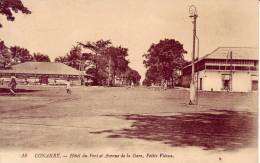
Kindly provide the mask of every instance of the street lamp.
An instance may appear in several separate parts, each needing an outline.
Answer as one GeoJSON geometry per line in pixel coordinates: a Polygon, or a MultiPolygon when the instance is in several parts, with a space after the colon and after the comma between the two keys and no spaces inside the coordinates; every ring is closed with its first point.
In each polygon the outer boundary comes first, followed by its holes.
{"type": "Polygon", "coordinates": [[[111,55],[109,55],[109,59],[108,72],[108,84],[107,82],[109,88],[110,85],[110,81],[111,71],[111,55]]]}
{"type": "Polygon", "coordinates": [[[193,19],[192,24],[193,22],[193,42],[192,59],[192,72],[191,76],[190,91],[190,99],[189,104],[192,105],[196,104],[196,96],[195,79],[195,63],[194,65],[195,58],[195,49],[196,33],[196,20],[198,17],[197,10],[195,6],[193,5],[192,4],[189,8],[189,12],[190,16],[189,17],[193,19]]]}

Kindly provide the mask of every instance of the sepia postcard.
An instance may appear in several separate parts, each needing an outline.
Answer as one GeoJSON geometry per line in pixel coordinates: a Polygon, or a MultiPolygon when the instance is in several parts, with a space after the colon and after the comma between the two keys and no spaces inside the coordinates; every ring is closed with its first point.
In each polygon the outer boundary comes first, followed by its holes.
{"type": "Polygon", "coordinates": [[[57,0],[0,0],[0,163],[154,163],[258,163],[258,136],[259,24],[259,1],[254,0],[57,0]]]}

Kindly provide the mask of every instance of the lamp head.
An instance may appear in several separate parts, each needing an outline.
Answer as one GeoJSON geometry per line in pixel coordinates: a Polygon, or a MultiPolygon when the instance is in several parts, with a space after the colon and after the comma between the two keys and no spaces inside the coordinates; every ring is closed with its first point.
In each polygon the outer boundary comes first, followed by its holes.
{"type": "Polygon", "coordinates": [[[189,7],[189,11],[190,17],[199,16],[197,14],[197,10],[195,6],[196,5],[192,5],[189,7]]]}

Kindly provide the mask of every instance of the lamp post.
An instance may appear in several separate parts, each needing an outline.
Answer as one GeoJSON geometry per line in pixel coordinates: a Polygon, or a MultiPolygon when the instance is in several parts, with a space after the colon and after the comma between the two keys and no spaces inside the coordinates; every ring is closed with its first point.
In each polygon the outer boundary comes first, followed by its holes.
{"type": "Polygon", "coordinates": [[[107,82],[109,88],[110,85],[110,81],[111,71],[111,55],[109,55],[109,59],[108,72],[108,84],[107,82]]]}
{"type": "MultiPolygon", "coordinates": [[[[199,64],[200,63],[198,63],[196,75],[196,80],[197,78],[196,83],[196,103],[198,106],[199,102],[198,94],[199,86],[199,66],[198,68],[199,64]]],[[[196,34],[197,44],[197,60],[199,60],[199,39],[196,34]]]]}
{"type": "Polygon", "coordinates": [[[198,17],[197,10],[195,6],[193,5],[192,4],[189,8],[189,12],[190,16],[189,17],[193,19],[192,24],[193,22],[193,42],[192,59],[192,72],[191,76],[190,91],[190,99],[189,104],[192,105],[196,104],[196,96],[195,79],[195,63],[194,65],[195,58],[195,49],[196,33],[196,21],[198,17]]]}
{"type": "Polygon", "coordinates": [[[79,81],[81,86],[85,84],[81,81],[84,80],[84,76],[83,71],[84,70],[83,65],[81,58],[80,57],[79,64],[79,73],[80,73],[79,77],[79,81]]]}

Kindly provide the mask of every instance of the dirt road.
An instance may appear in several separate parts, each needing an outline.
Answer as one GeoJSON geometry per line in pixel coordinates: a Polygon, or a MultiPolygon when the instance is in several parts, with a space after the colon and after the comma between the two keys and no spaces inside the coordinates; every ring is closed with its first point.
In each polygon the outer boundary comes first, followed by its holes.
{"type": "MultiPolygon", "coordinates": [[[[257,159],[257,113],[258,105],[256,93],[199,92],[199,106],[192,106],[188,105],[189,92],[185,90],[173,89],[162,91],[157,91],[145,88],[134,88],[130,89],[124,88],[84,87],[73,87],[71,95],[66,94],[65,89],[58,87],[20,87],[17,96],[11,97],[5,92],[0,93],[0,141],[1,159],[5,160],[16,151],[15,158],[20,158],[21,151],[32,152],[30,155],[31,159],[35,159],[35,151],[51,151],[60,152],[66,158],[71,156],[69,152],[78,153],[86,152],[89,157],[92,152],[93,158],[87,157],[93,162],[114,162],[117,158],[113,154],[129,153],[131,157],[123,161],[141,161],[158,162],[158,158],[163,162],[185,161],[201,162],[201,160],[220,161],[253,161],[257,159]],[[94,157],[95,153],[107,155],[107,159],[99,160],[94,157]],[[248,155],[243,159],[237,160],[239,156],[248,155]]],[[[44,161],[43,158],[37,161],[44,161]]]]}

